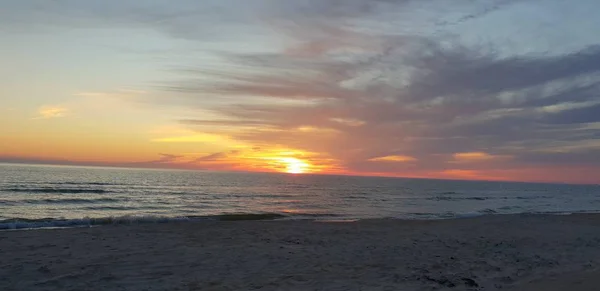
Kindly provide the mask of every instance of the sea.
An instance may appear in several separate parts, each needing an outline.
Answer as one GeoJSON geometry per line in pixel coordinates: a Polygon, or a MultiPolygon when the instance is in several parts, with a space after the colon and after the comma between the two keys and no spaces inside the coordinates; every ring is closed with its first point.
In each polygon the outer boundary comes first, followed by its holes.
{"type": "Polygon", "coordinates": [[[487,215],[526,213],[564,214],[600,212],[600,185],[582,185],[446,180],[298,174],[223,172],[62,166],[0,164],[0,229],[91,226],[108,224],[161,223],[202,220],[304,219],[317,220],[349,220],[379,218],[400,219],[446,219],[487,215]]]}

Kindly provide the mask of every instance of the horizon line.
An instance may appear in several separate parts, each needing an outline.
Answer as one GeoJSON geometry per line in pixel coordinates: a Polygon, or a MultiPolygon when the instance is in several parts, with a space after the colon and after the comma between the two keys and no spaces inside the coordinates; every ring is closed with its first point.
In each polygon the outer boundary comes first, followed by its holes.
{"type": "Polygon", "coordinates": [[[84,168],[138,170],[175,171],[205,172],[222,173],[260,174],[270,174],[290,176],[340,176],[347,177],[370,178],[401,179],[444,181],[471,182],[508,183],[540,184],[555,185],[593,186],[600,186],[598,183],[584,183],[562,182],[534,181],[528,181],[506,180],[500,179],[496,180],[476,179],[447,178],[425,177],[416,177],[366,174],[344,173],[291,173],[272,171],[257,171],[210,169],[170,167],[145,166],[141,165],[135,166],[129,166],[116,164],[88,163],[82,163],[65,160],[65,163],[48,162],[40,161],[4,161],[0,160],[0,165],[37,166],[70,167],[79,167],[84,168]]]}

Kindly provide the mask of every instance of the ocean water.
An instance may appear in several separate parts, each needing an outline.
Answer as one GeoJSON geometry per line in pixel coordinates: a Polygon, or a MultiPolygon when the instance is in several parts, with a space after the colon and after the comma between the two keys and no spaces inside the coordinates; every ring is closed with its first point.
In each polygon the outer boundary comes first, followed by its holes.
{"type": "Polygon", "coordinates": [[[488,214],[543,213],[561,214],[583,212],[600,212],[600,185],[579,185],[439,180],[341,176],[244,173],[80,167],[0,164],[0,229],[116,223],[149,222],[160,222],[197,219],[353,219],[374,218],[441,219],[488,214]]]}

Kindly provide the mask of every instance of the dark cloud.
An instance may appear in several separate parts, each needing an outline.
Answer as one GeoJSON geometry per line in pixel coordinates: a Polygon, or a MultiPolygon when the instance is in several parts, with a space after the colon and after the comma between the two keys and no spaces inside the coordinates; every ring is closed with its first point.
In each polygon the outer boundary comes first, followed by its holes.
{"type": "Polygon", "coordinates": [[[522,162],[527,163],[531,163],[547,165],[575,164],[598,165],[600,164],[600,143],[596,144],[596,149],[588,149],[572,152],[546,152],[532,153],[522,156],[522,162]]]}
{"type": "Polygon", "coordinates": [[[595,104],[581,108],[563,110],[556,113],[550,114],[546,117],[546,121],[551,124],[570,124],[591,123],[600,122],[600,100],[597,100],[595,104]]]}
{"type": "Polygon", "coordinates": [[[428,45],[420,56],[415,57],[413,66],[420,68],[421,72],[412,83],[408,94],[414,99],[431,98],[442,96],[456,97],[463,100],[469,98],[479,99],[489,97],[495,98],[497,93],[506,92],[512,92],[541,85],[550,85],[549,82],[571,81],[575,78],[600,72],[600,46],[593,46],[572,54],[552,57],[534,56],[521,56],[499,59],[493,55],[462,48],[448,50],[442,47],[428,45]]]}

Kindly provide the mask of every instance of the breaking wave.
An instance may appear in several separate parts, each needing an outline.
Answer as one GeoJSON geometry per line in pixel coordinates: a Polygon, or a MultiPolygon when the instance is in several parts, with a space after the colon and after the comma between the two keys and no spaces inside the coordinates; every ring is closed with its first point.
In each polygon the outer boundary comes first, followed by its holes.
{"type": "Polygon", "coordinates": [[[161,223],[183,221],[189,221],[190,219],[186,217],[170,217],[148,216],[126,216],[114,217],[95,218],[67,219],[45,218],[37,219],[15,218],[0,220],[0,230],[17,229],[46,228],[71,227],[86,227],[100,225],[138,224],[139,223],[161,223]]]}
{"type": "MultiPolygon", "coordinates": [[[[87,217],[79,219],[49,218],[34,219],[22,218],[15,218],[0,220],[0,230],[36,229],[43,228],[58,228],[87,227],[111,225],[129,225],[146,224],[169,223],[222,221],[226,222],[245,221],[272,220],[301,220],[305,219],[316,220],[323,219],[326,221],[330,218],[340,216],[332,214],[314,214],[286,215],[278,213],[224,213],[224,214],[201,216],[180,216],[176,217],[156,216],[137,216],[133,215],[92,218],[87,217]]],[[[470,218],[482,216],[497,215],[503,214],[491,209],[484,209],[476,212],[460,213],[449,212],[441,213],[406,213],[399,217],[387,217],[387,219],[414,220],[430,220],[451,219],[470,218]]],[[[510,215],[567,215],[585,213],[599,213],[595,211],[552,211],[550,212],[524,212],[510,215]]],[[[361,219],[352,219],[353,222],[361,219]]]]}
{"type": "Polygon", "coordinates": [[[157,223],[183,222],[196,221],[239,221],[262,220],[275,220],[289,217],[278,213],[224,213],[224,214],[201,216],[184,216],[176,217],[154,216],[115,216],[95,218],[91,218],[87,217],[79,219],[45,218],[36,219],[20,218],[15,218],[0,220],[0,230],[22,229],[43,228],[80,227],[87,227],[105,225],[125,225],[134,224],[157,223]]]}

